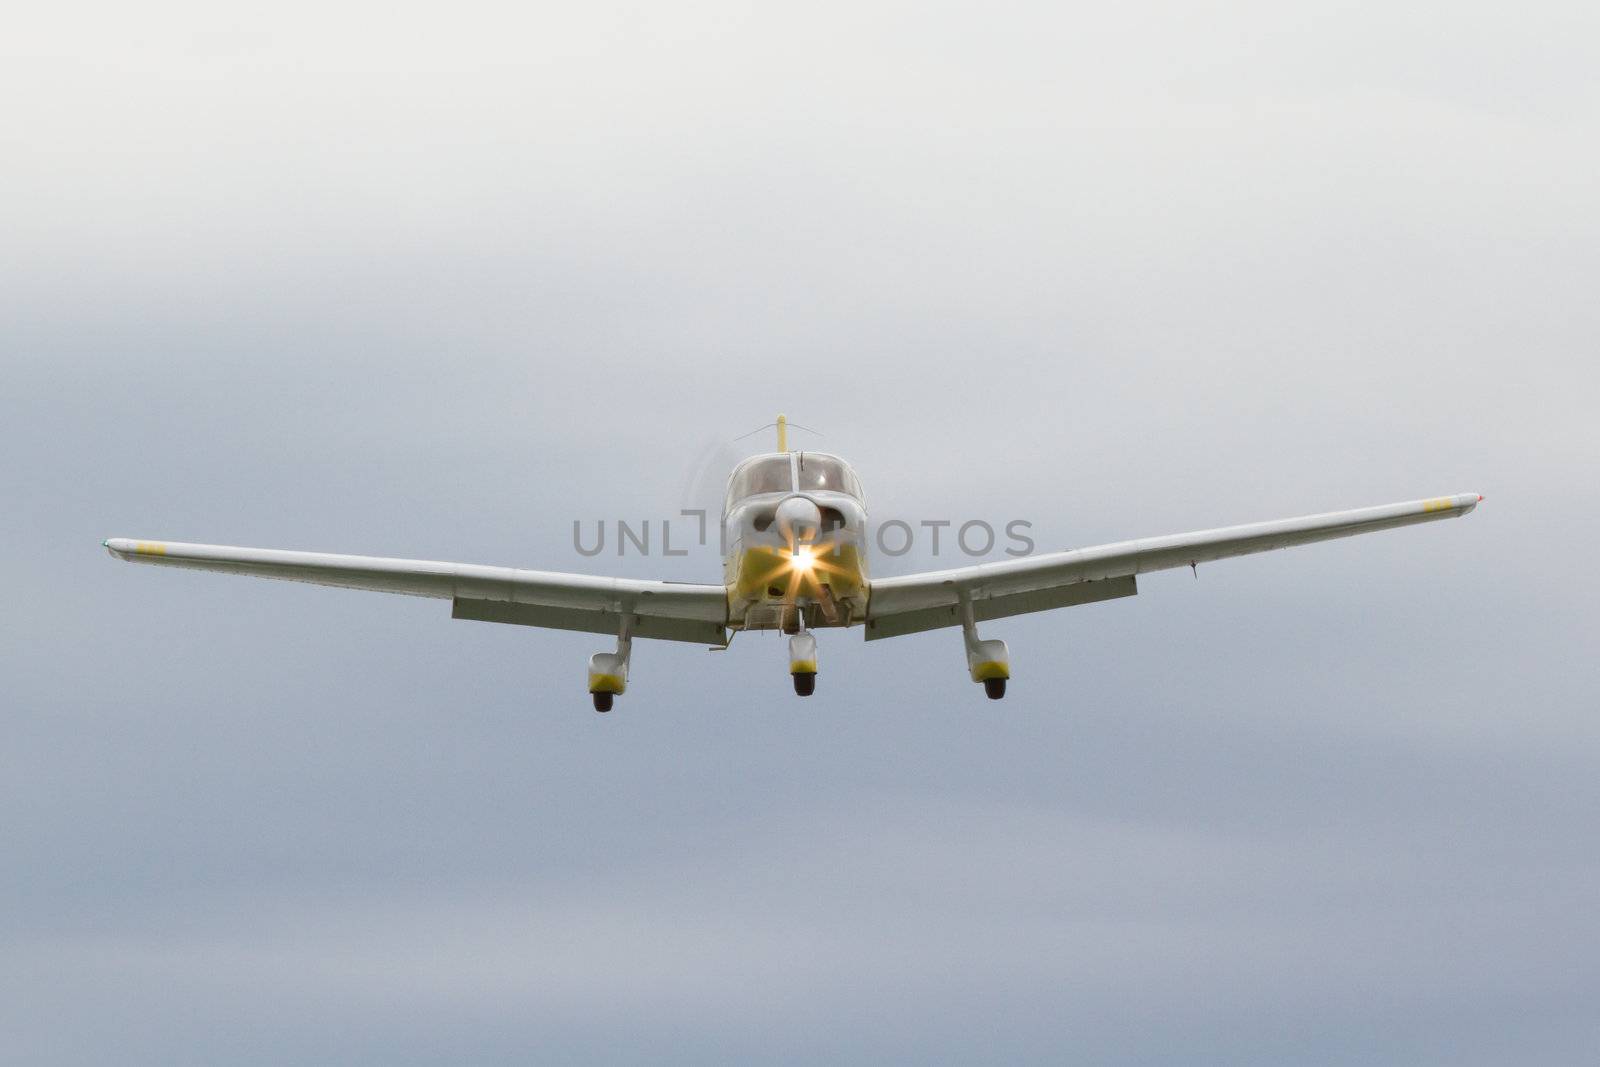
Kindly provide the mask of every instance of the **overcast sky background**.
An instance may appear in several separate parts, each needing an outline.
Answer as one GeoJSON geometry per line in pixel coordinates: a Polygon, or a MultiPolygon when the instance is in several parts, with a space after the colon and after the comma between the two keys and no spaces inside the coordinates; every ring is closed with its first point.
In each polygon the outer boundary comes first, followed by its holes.
{"type": "Polygon", "coordinates": [[[1596,343],[1600,338],[1600,18],[1591,4],[1113,4],[512,5],[276,4],[264,9],[70,3],[17,10],[0,35],[0,415],[7,610],[0,615],[0,1062],[38,1064],[593,1062],[1591,1063],[1600,1044],[1600,714],[1596,343]],[[595,716],[583,688],[592,636],[452,621],[444,603],[121,566],[97,542],[122,535],[717,581],[717,557],[584,559],[571,549],[571,520],[672,515],[701,462],[782,409],[856,464],[878,517],[1030,519],[1041,550],[1462,491],[1489,498],[1466,519],[1146,578],[1137,598],[1002,622],[1016,677],[1003,704],[967,681],[955,631],[874,643],[823,633],[817,697],[792,697],[781,638],[746,634],[727,653],[642,642],[616,714],[595,716]]]}

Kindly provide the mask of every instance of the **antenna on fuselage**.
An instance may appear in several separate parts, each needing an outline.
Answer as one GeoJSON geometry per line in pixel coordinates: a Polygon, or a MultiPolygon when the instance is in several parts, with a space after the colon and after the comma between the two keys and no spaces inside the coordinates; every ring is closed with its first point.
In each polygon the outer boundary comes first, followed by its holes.
{"type": "Polygon", "coordinates": [[[775,423],[766,424],[733,439],[739,441],[752,436],[764,430],[775,427],[777,431],[777,452],[782,453],[788,452],[787,431],[791,428],[822,436],[820,432],[789,421],[785,415],[779,414],[775,423]]]}

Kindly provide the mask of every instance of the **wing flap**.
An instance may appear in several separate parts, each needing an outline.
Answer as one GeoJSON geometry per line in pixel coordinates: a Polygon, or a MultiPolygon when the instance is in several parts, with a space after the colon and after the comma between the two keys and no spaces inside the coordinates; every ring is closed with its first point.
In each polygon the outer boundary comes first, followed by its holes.
{"type": "MultiPolygon", "coordinates": [[[[452,618],[615,635],[619,632],[622,615],[615,611],[549,607],[548,605],[485,600],[457,597],[452,602],[452,618]]],[[[631,636],[714,645],[725,644],[726,636],[722,622],[652,614],[647,600],[642,610],[633,612],[630,630],[631,636]]]]}
{"type": "MultiPolygon", "coordinates": [[[[973,601],[974,621],[979,622],[1022,614],[1090,603],[1137,595],[1136,579],[1131,576],[1085,581],[1065,585],[996,596],[975,597],[973,601]]],[[[864,635],[868,641],[958,625],[962,622],[958,593],[952,585],[948,593],[947,604],[874,616],[869,613],[864,635]]]]}

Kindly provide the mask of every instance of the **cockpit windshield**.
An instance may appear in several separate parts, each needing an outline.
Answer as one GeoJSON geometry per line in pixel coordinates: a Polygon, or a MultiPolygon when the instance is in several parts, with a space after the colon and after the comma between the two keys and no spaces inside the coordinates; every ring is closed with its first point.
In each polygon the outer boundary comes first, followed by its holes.
{"type": "Polygon", "coordinates": [[[725,510],[729,510],[747,498],[761,494],[818,491],[838,492],[863,500],[861,487],[850,467],[838,458],[827,454],[802,452],[773,454],[755,457],[738,466],[730,478],[725,503],[725,510]],[[799,476],[798,485],[791,484],[791,460],[799,476]]]}
{"type": "Polygon", "coordinates": [[[726,504],[730,507],[742,500],[753,495],[778,492],[787,493],[792,490],[790,461],[787,453],[755,458],[746,462],[736,469],[729,483],[726,504]]]}
{"type": "Polygon", "coordinates": [[[796,456],[800,491],[818,490],[841,492],[861,500],[862,494],[860,484],[848,465],[836,457],[824,454],[801,452],[796,456]]]}

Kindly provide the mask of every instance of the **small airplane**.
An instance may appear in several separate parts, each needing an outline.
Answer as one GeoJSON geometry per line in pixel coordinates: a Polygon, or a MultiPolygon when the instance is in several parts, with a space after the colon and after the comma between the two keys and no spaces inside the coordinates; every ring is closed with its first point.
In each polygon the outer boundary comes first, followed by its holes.
{"type": "Polygon", "coordinates": [[[962,628],[969,676],[992,699],[1003,698],[1011,671],[1006,643],[978,637],[977,624],[1001,618],[1136,595],[1138,574],[1465,515],[1484,498],[1470,493],[1138,540],[897,577],[869,579],[866,554],[866,510],[861,485],[850,465],[835,455],[788,448],[786,418],[778,416],[777,449],[739,462],[728,480],[722,519],[726,544],[722,585],[596,577],[491,566],[114,538],[102,543],[113,556],[126,561],[451,600],[454,618],[615,635],[615,651],[599,651],[588,660],[588,687],[596,711],[606,712],[626,689],[634,637],[702,643],[724,650],[740,630],[779,630],[789,636],[789,671],[797,695],[814,693],[818,664],[815,630],[861,626],[867,641],[953,626],[962,628]]]}

